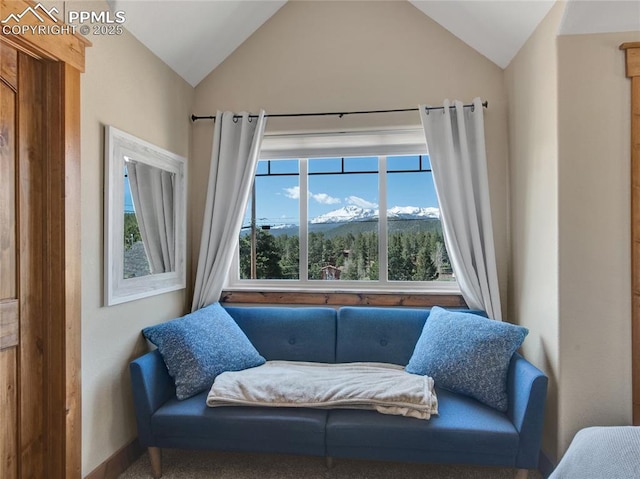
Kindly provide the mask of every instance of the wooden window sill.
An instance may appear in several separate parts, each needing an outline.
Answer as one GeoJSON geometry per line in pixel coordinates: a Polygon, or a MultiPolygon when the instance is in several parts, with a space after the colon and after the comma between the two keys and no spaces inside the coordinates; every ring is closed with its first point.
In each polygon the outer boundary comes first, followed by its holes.
{"type": "Polygon", "coordinates": [[[374,293],[328,292],[280,292],[236,291],[228,290],[222,292],[220,299],[222,303],[233,304],[245,303],[252,304],[281,304],[319,306],[388,306],[427,307],[438,306],[456,308],[467,308],[465,301],[460,294],[430,294],[374,293]]]}

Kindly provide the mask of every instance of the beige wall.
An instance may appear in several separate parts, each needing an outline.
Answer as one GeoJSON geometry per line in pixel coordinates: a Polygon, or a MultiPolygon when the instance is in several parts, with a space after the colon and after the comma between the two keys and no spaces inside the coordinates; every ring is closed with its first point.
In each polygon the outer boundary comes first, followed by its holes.
{"type": "Polygon", "coordinates": [[[517,321],[532,330],[524,346],[525,355],[550,375],[550,388],[542,447],[552,460],[561,457],[578,429],[592,425],[631,424],[630,268],[629,155],[629,82],[624,76],[624,54],[617,49],[624,41],[638,41],[640,33],[556,36],[565,5],[558,3],[505,71],[509,97],[510,186],[512,259],[509,269],[510,312],[517,321]]]}
{"type": "MultiPolygon", "coordinates": [[[[485,111],[492,207],[497,251],[505,253],[497,258],[504,309],[506,305],[508,248],[507,235],[507,109],[503,73],[501,69],[452,35],[407,2],[352,2],[303,1],[287,3],[215,70],[197,86],[194,105],[195,114],[215,114],[216,110],[253,111],[263,108],[273,113],[385,109],[416,107],[421,103],[441,104],[446,97],[468,101],[478,96],[489,101],[489,108],[485,111]]],[[[198,121],[193,128],[191,203],[194,252],[198,248],[214,126],[208,121],[198,121]]],[[[420,124],[418,112],[407,114],[393,114],[328,118],[268,119],[267,130],[327,130],[420,124]]]]}
{"type": "Polygon", "coordinates": [[[146,349],[139,331],[145,326],[183,314],[186,300],[184,290],[110,307],[103,307],[103,126],[109,124],[188,158],[190,136],[188,116],[191,112],[193,89],[127,32],[120,36],[90,38],[94,45],[87,50],[86,71],[82,76],[82,136],[81,140],[82,170],[82,406],[82,470],[84,476],[119,449],[137,436],[127,363],[146,349]]]}
{"type": "Polygon", "coordinates": [[[555,459],[557,443],[559,357],[558,255],[558,177],[557,84],[558,68],[556,48],[556,34],[565,6],[559,2],[551,11],[505,70],[505,75],[509,98],[509,172],[510,194],[511,256],[509,268],[509,317],[531,330],[523,346],[524,355],[531,361],[546,372],[550,379],[543,440],[543,450],[555,459]]]}
{"type": "Polygon", "coordinates": [[[632,419],[631,366],[630,199],[630,81],[625,77],[624,54],[618,47],[624,42],[640,41],[640,32],[564,36],[558,37],[559,83],[558,125],[559,137],[559,306],[560,324],[559,345],[560,355],[559,450],[563,451],[579,428],[589,425],[629,425],[632,419]]]}

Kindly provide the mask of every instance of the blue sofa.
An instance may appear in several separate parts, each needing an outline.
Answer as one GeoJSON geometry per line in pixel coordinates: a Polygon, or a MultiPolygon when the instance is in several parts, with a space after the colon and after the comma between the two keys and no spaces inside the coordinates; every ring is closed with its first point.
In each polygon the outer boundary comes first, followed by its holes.
{"type": "MultiPolygon", "coordinates": [[[[504,466],[518,469],[518,477],[526,477],[526,470],[537,467],[540,445],[547,385],[546,376],[516,352],[511,359],[508,376],[508,410],[504,414],[466,396],[436,387],[440,413],[429,420],[387,415],[368,410],[243,407],[239,406],[210,408],[205,403],[207,391],[182,401],[176,398],[174,384],[158,351],[154,350],[133,361],[130,368],[140,445],[148,448],[154,477],[161,477],[160,448],[201,449],[265,452],[325,456],[330,466],[332,458],[352,458],[429,463],[447,463],[504,466]]],[[[262,356],[268,360],[286,360],[337,363],[364,361],[407,365],[430,310],[374,307],[311,308],[265,307],[226,307],[228,311],[262,356]]]]}

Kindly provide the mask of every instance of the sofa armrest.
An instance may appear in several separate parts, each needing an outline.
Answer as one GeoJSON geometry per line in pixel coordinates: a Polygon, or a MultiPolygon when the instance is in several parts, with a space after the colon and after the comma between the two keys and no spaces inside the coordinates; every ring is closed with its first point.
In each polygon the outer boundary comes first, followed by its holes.
{"type": "Polygon", "coordinates": [[[138,432],[139,443],[144,447],[153,446],[153,435],[151,429],[151,417],[158,408],[175,395],[175,385],[159,352],[154,350],[136,359],[130,363],[130,369],[134,403],[138,432]]]}
{"type": "Polygon", "coordinates": [[[530,363],[516,352],[511,360],[508,377],[508,394],[509,398],[508,415],[519,433],[520,437],[518,454],[515,467],[526,469],[537,468],[542,436],[543,423],[548,379],[545,374],[530,363]]]}

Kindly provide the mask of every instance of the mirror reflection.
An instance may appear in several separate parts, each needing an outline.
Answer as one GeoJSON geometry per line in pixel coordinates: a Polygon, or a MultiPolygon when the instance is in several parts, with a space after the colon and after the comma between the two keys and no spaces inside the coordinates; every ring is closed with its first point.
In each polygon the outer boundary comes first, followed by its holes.
{"type": "Polygon", "coordinates": [[[174,205],[175,173],[146,164],[125,156],[124,161],[124,231],[123,278],[125,279],[175,271],[175,209],[174,205]]]}

